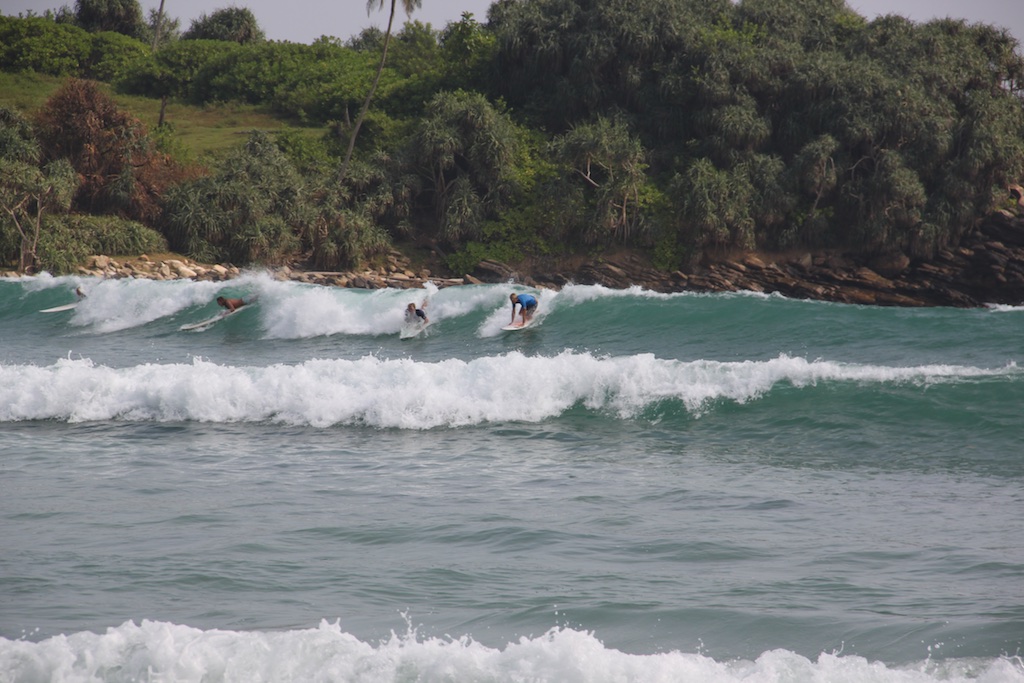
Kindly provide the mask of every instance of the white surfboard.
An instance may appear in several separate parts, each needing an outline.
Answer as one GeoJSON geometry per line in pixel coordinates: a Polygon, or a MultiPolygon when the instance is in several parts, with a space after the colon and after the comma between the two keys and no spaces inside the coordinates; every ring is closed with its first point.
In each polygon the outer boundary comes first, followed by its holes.
{"type": "Polygon", "coordinates": [[[41,313],[48,313],[64,311],[68,310],[72,310],[78,306],[78,302],[68,304],[40,310],[41,313]]]}
{"type": "Polygon", "coordinates": [[[532,326],[536,318],[532,318],[525,323],[513,323],[509,325],[503,327],[502,330],[507,331],[513,331],[522,330],[528,328],[532,326]]]}
{"type": "Polygon", "coordinates": [[[400,331],[400,339],[406,340],[414,338],[420,335],[430,324],[429,322],[415,322],[417,323],[405,324],[403,325],[400,331]]]}
{"type": "Polygon", "coordinates": [[[197,323],[182,325],[179,329],[182,331],[190,331],[201,330],[207,328],[242,309],[241,307],[232,311],[225,311],[213,317],[197,323]]]}

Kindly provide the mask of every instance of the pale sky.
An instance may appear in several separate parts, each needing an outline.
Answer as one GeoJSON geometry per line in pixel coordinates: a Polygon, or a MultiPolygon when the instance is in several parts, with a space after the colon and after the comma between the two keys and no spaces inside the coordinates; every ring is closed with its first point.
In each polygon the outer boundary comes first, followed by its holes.
{"type": "MultiPolygon", "coordinates": [[[[385,8],[368,14],[364,0],[210,0],[165,0],[165,11],[169,16],[177,17],[183,30],[188,28],[192,20],[204,13],[231,6],[246,7],[252,10],[269,39],[309,43],[323,34],[347,39],[369,26],[376,25],[383,29],[386,25],[390,0],[385,0],[385,8]]],[[[866,0],[846,0],[849,7],[870,20],[881,14],[898,14],[917,22],[946,17],[959,18],[1009,28],[1018,41],[1024,43],[1024,4],[1019,0],[866,0]]],[[[458,20],[463,12],[471,12],[478,22],[484,23],[491,0],[423,0],[422,7],[413,13],[412,18],[441,29],[449,22],[458,20]]],[[[0,13],[13,16],[30,9],[38,13],[65,5],[74,7],[74,0],[0,0],[0,13]]],[[[140,0],[143,9],[158,8],[160,0],[140,0]]],[[[400,27],[406,18],[399,2],[395,23],[400,27]]]]}

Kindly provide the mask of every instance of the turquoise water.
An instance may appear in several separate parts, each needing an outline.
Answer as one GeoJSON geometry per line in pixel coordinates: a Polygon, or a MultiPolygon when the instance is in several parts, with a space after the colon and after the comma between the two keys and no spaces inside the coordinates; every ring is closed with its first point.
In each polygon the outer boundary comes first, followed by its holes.
{"type": "Polygon", "coordinates": [[[540,293],[539,321],[530,329],[506,334],[511,286],[488,285],[408,291],[335,289],[283,282],[255,273],[225,284],[39,277],[0,281],[0,681],[1024,681],[1024,468],[1022,307],[975,310],[866,308],[748,295],[659,294],[581,286],[540,293]],[[258,303],[199,333],[179,329],[214,315],[219,296],[259,296],[258,303]],[[403,308],[426,300],[432,324],[420,338],[400,340],[403,308]],[[79,283],[89,295],[74,311],[43,314],[39,310],[70,302],[79,283]]]}

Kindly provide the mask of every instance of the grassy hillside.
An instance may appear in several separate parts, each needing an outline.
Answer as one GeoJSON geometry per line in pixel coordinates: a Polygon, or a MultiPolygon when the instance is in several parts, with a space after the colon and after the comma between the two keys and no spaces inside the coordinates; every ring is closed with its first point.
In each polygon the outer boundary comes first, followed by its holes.
{"type": "MultiPolygon", "coordinates": [[[[272,132],[289,128],[288,124],[258,107],[236,104],[199,107],[168,102],[164,119],[173,125],[176,138],[191,158],[198,160],[217,158],[242,143],[249,132],[255,129],[272,132]]],[[[0,72],[0,105],[28,114],[41,107],[66,79],[36,74],[17,74],[0,72]]],[[[102,85],[120,107],[137,117],[152,131],[159,120],[160,100],[122,95],[112,92],[107,85],[102,85]]],[[[324,128],[301,128],[303,132],[311,136],[319,136],[324,132],[324,128]]]]}

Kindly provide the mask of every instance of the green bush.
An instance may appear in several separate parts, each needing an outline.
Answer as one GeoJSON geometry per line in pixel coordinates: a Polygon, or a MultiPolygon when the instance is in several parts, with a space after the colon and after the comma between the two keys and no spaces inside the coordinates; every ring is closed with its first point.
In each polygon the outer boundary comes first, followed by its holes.
{"type": "Polygon", "coordinates": [[[93,44],[90,34],[79,28],[66,24],[59,24],[49,19],[39,17],[19,18],[0,16],[0,69],[15,72],[29,71],[56,76],[81,76],[83,65],[88,64],[93,44]]]}
{"type": "Polygon", "coordinates": [[[208,40],[181,40],[169,44],[153,55],[142,58],[116,82],[116,87],[121,93],[153,97],[174,97],[196,104],[204,104],[208,94],[195,88],[194,84],[200,71],[208,69],[226,56],[243,49],[239,44],[229,42],[208,40]]]}
{"type": "Polygon", "coordinates": [[[144,253],[158,253],[167,251],[167,242],[158,232],[137,222],[112,216],[54,215],[44,217],[44,225],[37,251],[39,269],[56,274],[72,273],[87,257],[94,254],[123,255],[136,255],[144,253]]]}
{"type": "Polygon", "coordinates": [[[244,145],[227,158],[215,175],[181,183],[171,188],[164,196],[164,209],[161,219],[162,227],[173,248],[199,260],[241,263],[278,263],[294,255],[300,245],[299,232],[312,218],[305,187],[293,164],[265,133],[254,131],[244,145]]]}
{"type": "Polygon", "coordinates": [[[83,65],[81,76],[105,82],[113,82],[125,74],[141,59],[150,54],[150,49],[142,42],[119,33],[108,31],[91,35],[92,43],[88,61],[83,65]]]}

